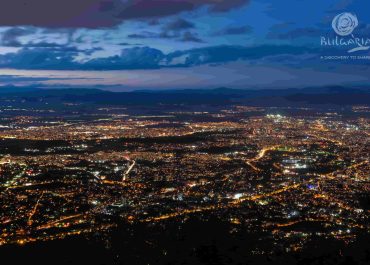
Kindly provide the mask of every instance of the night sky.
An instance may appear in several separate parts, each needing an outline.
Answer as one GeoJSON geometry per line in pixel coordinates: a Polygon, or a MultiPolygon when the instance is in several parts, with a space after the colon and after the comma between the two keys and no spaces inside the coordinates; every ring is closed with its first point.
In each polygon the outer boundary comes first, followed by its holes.
{"type": "Polygon", "coordinates": [[[299,0],[102,0],[0,0],[0,86],[81,87],[95,87],[116,90],[188,88],[214,88],[219,87],[242,88],[283,88],[337,85],[360,86],[367,85],[370,80],[370,59],[359,59],[323,60],[322,56],[341,55],[370,56],[370,50],[349,54],[346,47],[322,47],[319,40],[322,36],[336,38],[332,23],[333,18],[340,13],[349,12],[356,15],[359,22],[351,37],[370,38],[370,2],[366,0],[327,0],[323,1],[299,0]]]}

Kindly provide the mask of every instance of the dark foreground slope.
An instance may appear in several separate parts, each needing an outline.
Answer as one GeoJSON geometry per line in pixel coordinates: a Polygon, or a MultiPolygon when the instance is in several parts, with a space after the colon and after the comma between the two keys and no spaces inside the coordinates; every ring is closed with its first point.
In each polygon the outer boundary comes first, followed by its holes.
{"type": "Polygon", "coordinates": [[[330,239],[313,239],[303,251],[293,252],[287,252],[283,249],[272,254],[266,253],[260,253],[250,254],[257,249],[273,247],[269,241],[260,239],[260,234],[250,232],[245,229],[234,231],[228,223],[213,219],[202,221],[198,219],[191,219],[183,223],[172,222],[159,226],[150,226],[142,224],[132,225],[126,224],[101,237],[103,235],[90,235],[89,239],[76,237],[63,240],[18,246],[8,246],[0,248],[0,256],[3,260],[7,260],[13,264],[89,264],[93,265],[110,264],[189,264],[193,265],[202,264],[251,264],[255,265],[272,264],[280,264],[284,265],[295,264],[330,264],[334,265],[349,264],[368,264],[370,257],[370,251],[368,247],[369,236],[359,236],[356,242],[346,245],[330,239]]]}

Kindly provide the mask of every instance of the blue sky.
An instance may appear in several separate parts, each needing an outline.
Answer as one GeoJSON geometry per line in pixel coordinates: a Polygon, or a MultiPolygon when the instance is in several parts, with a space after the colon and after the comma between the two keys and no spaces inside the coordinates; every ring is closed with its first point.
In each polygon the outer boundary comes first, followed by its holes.
{"type": "Polygon", "coordinates": [[[64,0],[2,0],[0,5],[0,86],[16,85],[14,86],[68,87],[72,86],[91,87],[96,86],[118,90],[186,88],[212,88],[222,86],[237,88],[273,88],[342,85],[367,85],[370,79],[369,50],[349,55],[345,47],[320,47],[320,37],[336,37],[331,25],[333,18],[340,13],[349,12],[357,16],[360,25],[353,31],[354,37],[370,38],[370,2],[366,0],[329,0],[312,2],[307,0],[160,0],[64,0]],[[322,59],[333,55],[338,56],[354,55],[362,58],[352,59],[322,59]]]}

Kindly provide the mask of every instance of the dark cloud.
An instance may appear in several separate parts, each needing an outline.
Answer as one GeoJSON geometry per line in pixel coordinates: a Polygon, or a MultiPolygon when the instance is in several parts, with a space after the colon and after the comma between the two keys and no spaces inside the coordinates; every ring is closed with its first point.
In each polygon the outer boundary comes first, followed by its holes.
{"type": "MultiPolygon", "coordinates": [[[[216,12],[225,12],[231,10],[231,9],[243,6],[245,4],[251,2],[248,0],[229,0],[225,1],[221,0],[210,0],[206,2],[210,2],[207,4],[212,4],[211,9],[212,10],[216,12]]],[[[200,2],[202,1],[198,1],[194,0],[194,2],[200,2]]]]}
{"type": "Polygon", "coordinates": [[[146,31],[142,31],[144,32],[136,33],[135,33],[127,35],[127,38],[136,39],[140,39],[155,38],[159,38],[159,34],[154,32],[146,31]]]}
{"type": "Polygon", "coordinates": [[[179,33],[176,32],[162,31],[159,35],[160,38],[168,38],[166,39],[171,38],[169,39],[178,38],[180,36],[179,33]]]}
{"type": "Polygon", "coordinates": [[[217,46],[195,49],[184,51],[178,51],[167,55],[165,59],[165,65],[173,65],[173,62],[176,62],[176,66],[191,66],[205,64],[223,63],[241,60],[256,61],[268,57],[285,54],[295,56],[310,53],[318,53],[317,49],[306,47],[299,47],[284,45],[265,45],[261,46],[252,47],[238,46],[217,46]],[[181,63],[178,62],[181,57],[182,59],[181,63]]]}
{"type": "Polygon", "coordinates": [[[18,38],[35,33],[35,29],[31,27],[14,27],[9,29],[4,32],[3,33],[1,37],[1,43],[0,41],[1,46],[5,46],[18,47],[22,46],[18,38]]]}
{"type": "Polygon", "coordinates": [[[34,44],[30,43],[30,44],[17,52],[0,55],[0,68],[29,69],[52,69],[56,70],[75,69],[84,69],[83,65],[75,61],[75,58],[81,53],[88,55],[101,50],[99,47],[95,48],[81,50],[76,47],[72,46],[47,43],[40,43],[34,44]]]}
{"type": "Polygon", "coordinates": [[[166,67],[188,67],[206,64],[220,64],[242,60],[249,62],[253,62],[258,61],[269,64],[273,61],[279,62],[283,55],[293,58],[298,58],[296,63],[299,63],[299,58],[303,58],[307,59],[309,54],[317,54],[318,50],[313,48],[305,47],[283,46],[258,46],[254,47],[234,46],[218,46],[187,50],[164,54],[162,51],[148,47],[136,47],[123,49],[119,55],[102,58],[97,58],[82,62],[75,61],[76,56],[81,53],[88,54],[94,52],[94,49],[82,51],[69,46],[56,48],[25,48],[17,52],[3,55],[0,55],[0,68],[30,69],[71,70],[111,70],[134,69],[154,69],[166,67]]]}
{"type": "Polygon", "coordinates": [[[154,32],[147,31],[143,31],[143,32],[131,34],[127,35],[128,38],[135,39],[159,39],[157,38],[166,39],[170,39],[179,38],[180,36],[180,34],[176,32],[164,31],[158,33],[154,32]]]}
{"type": "Polygon", "coordinates": [[[40,30],[34,27],[26,26],[24,27],[12,27],[6,30],[0,34],[0,46],[15,47],[29,48],[33,47],[56,48],[65,48],[66,44],[55,43],[47,40],[47,36],[50,34],[57,34],[60,40],[61,34],[64,34],[66,43],[72,43],[72,37],[74,30],[54,29],[52,30],[48,29],[40,30]],[[23,39],[23,41],[20,40],[21,38],[29,35],[33,35],[33,38],[37,33],[41,33],[43,35],[37,35],[38,39],[32,38],[33,40],[26,42],[31,38],[23,39]]]}
{"type": "MultiPolygon", "coordinates": [[[[34,51],[52,52],[50,51],[63,52],[72,52],[76,53],[80,52],[84,53],[88,55],[94,52],[103,49],[95,47],[94,48],[81,50],[74,46],[69,44],[70,42],[69,40],[64,44],[41,40],[39,41],[32,40],[27,42],[26,41],[20,42],[19,38],[25,36],[36,33],[36,29],[33,27],[13,27],[3,32],[0,38],[0,46],[4,46],[13,47],[23,48],[22,52],[23,51],[29,51],[33,52],[32,48],[37,50],[34,51]]],[[[28,55],[28,53],[25,54],[28,55]]]]}
{"type": "Polygon", "coordinates": [[[119,43],[118,45],[123,46],[140,46],[144,45],[140,43],[135,43],[121,42],[123,43],[119,43]]]}
{"type": "MultiPolygon", "coordinates": [[[[28,69],[67,70],[107,70],[130,69],[150,69],[159,68],[160,62],[166,56],[159,50],[146,47],[139,47],[123,49],[120,55],[113,56],[89,60],[85,62],[79,62],[75,60],[76,56],[82,51],[69,47],[65,47],[65,49],[37,48],[25,48],[15,53],[0,55],[0,68],[28,69]]],[[[97,51],[94,49],[83,51],[87,55],[95,51],[97,51]]]]}
{"type": "Polygon", "coordinates": [[[164,59],[165,55],[159,50],[147,47],[135,47],[122,50],[120,55],[104,58],[100,58],[91,60],[80,66],[81,68],[86,69],[94,69],[98,70],[105,69],[103,70],[134,69],[152,69],[159,68],[160,61],[164,59]]]}
{"type": "Polygon", "coordinates": [[[194,28],[194,24],[184,19],[179,18],[169,23],[165,26],[165,30],[172,31],[184,30],[185,29],[194,28]]]}
{"type": "Polygon", "coordinates": [[[17,69],[54,69],[58,70],[63,69],[71,69],[76,68],[76,64],[74,62],[74,58],[79,53],[76,51],[71,51],[59,50],[44,48],[24,48],[16,53],[12,53],[3,55],[0,55],[0,67],[9,67],[17,69]]]}
{"type": "Polygon", "coordinates": [[[146,23],[151,26],[155,26],[160,24],[160,20],[156,18],[155,19],[147,20],[145,20],[146,23]]]}
{"type": "Polygon", "coordinates": [[[201,39],[194,33],[187,31],[188,32],[184,32],[182,38],[179,40],[186,42],[196,42],[201,43],[205,42],[201,39]]]}
{"type": "Polygon", "coordinates": [[[131,34],[127,35],[127,38],[134,39],[173,39],[178,41],[187,42],[192,42],[203,43],[204,41],[198,37],[196,33],[193,33],[189,31],[183,32],[184,33],[177,31],[171,31],[167,30],[169,31],[162,31],[158,33],[155,32],[145,31],[138,33],[131,34]]]}
{"type": "Polygon", "coordinates": [[[118,17],[126,19],[129,18],[144,18],[161,17],[176,14],[183,11],[189,11],[205,5],[209,5],[212,11],[220,12],[224,12],[229,10],[240,6],[245,4],[249,2],[249,0],[128,0],[122,7],[121,5],[122,11],[118,13],[118,17]]]}
{"type": "Polygon", "coordinates": [[[1,0],[2,4],[0,10],[0,25],[7,26],[28,25],[44,27],[85,27],[89,28],[108,27],[118,24],[127,19],[150,18],[154,18],[172,15],[185,11],[190,11],[205,5],[210,6],[210,10],[216,12],[223,12],[240,6],[249,2],[249,0],[128,0],[124,1],[120,0],[62,0],[1,0]]]}
{"type": "Polygon", "coordinates": [[[138,33],[129,34],[127,37],[133,39],[148,39],[152,38],[171,39],[176,39],[180,41],[199,42],[204,42],[195,35],[195,34],[187,31],[183,33],[183,31],[189,29],[194,28],[194,24],[182,18],[177,18],[179,19],[174,20],[163,26],[160,32],[143,31],[138,33]]]}
{"type": "Polygon", "coordinates": [[[57,0],[2,0],[2,4],[0,10],[0,25],[8,26],[19,25],[29,25],[47,27],[83,27],[108,26],[116,23],[106,16],[104,11],[102,8],[104,2],[111,2],[113,1],[97,0],[86,0],[82,1],[68,0],[61,1],[57,0]]]}
{"type": "Polygon", "coordinates": [[[222,30],[217,32],[215,35],[237,35],[248,34],[252,32],[252,28],[249,26],[242,26],[238,27],[228,27],[222,30]]]}
{"type": "Polygon", "coordinates": [[[47,48],[51,50],[62,50],[65,52],[72,52],[70,51],[76,52],[80,50],[76,48],[76,47],[63,44],[54,43],[50,42],[31,42],[33,41],[23,44],[22,45],[23,48],[47,48]]]}

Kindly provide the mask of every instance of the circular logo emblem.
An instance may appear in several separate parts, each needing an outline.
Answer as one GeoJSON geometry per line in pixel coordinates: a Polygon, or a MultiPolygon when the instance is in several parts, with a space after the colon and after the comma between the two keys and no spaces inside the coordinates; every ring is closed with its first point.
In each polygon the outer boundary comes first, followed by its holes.
{"type": "Polygon", "coordinates": [[[332,26],[334,30],[337,34],[341,36],[345,36],[350,35],[353,31],[358,25],[358,20],[356,15],[349,13],[345,12],[338,15],[334,18],[332,22],[332,26]]]}

